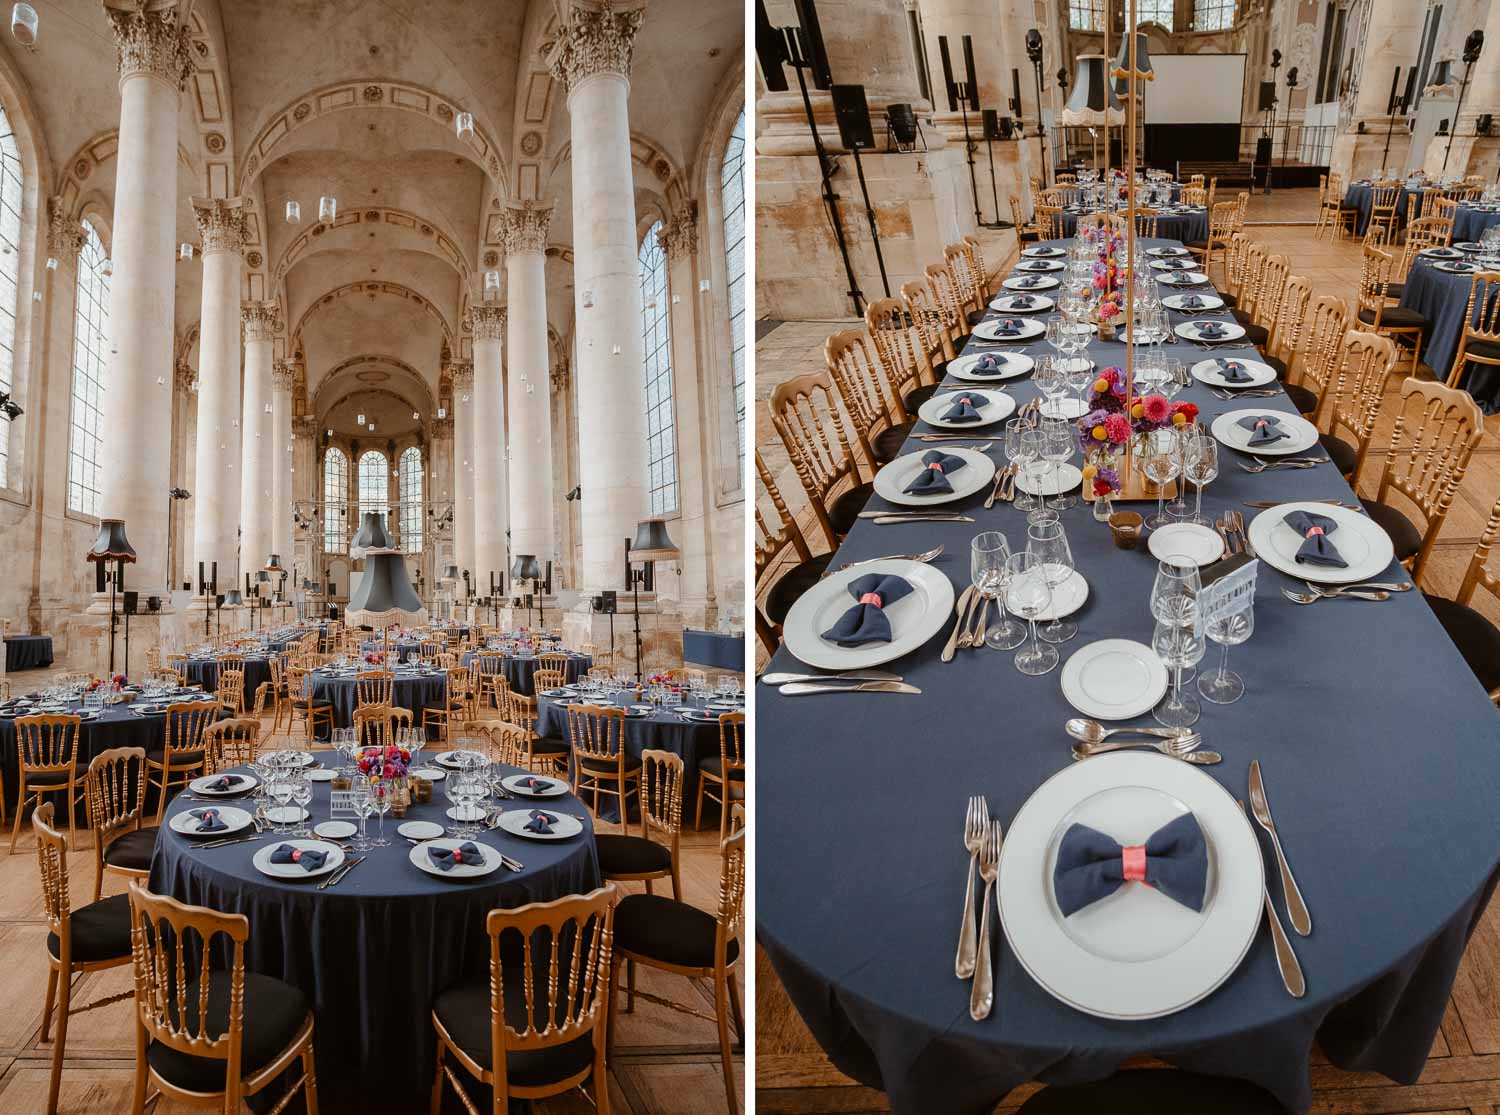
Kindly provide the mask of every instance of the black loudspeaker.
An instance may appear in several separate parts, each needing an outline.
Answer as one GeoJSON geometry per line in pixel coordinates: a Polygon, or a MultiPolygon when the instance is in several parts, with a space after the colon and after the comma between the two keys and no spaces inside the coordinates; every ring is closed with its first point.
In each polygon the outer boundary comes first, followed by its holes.
{"type": "Polygon", "coordinates": [[[215,608],[217,609],[222,608],[225,600],[225,594],[215,594],[215,608]]]}
{"type": "Polygon", "coordinates": [[[600,602],[600,606],[598,610],[603,614],[607,614],[612,615],[617,613],[618,601],[618,595],[616,590],[608,590],[602,592],[598,598],[600,602]]]}
{"type": "Polygon", "coordinates": [[[328,612],[328,619],[336,621],[339,619],[339,607],[335,604],[330,604],[327,606],[328,612]]]}
{"type": "Polygon", "coordinates": [[[1483,136],[1489,136],[1493,122],[1493,118],[1492,114],[1485,113],[1478,116],[1476,120],[1476,134],[1483,136]]]}
{"type": "Polygon", "coordinates": [[[787,59],[786,44],[782,32],[770,23],[764,0],[757,0],[756,27],[756,50],[766,88],[770,91],[783,92],[789,89],[788,80],[782,68],[787,59]]]}
{"type": "Polygon", "coordinates": [[[1444,136],[1448,135],[1450,122],[1448,118],[1445,118],[1440,121],[1435,135],[1444,136]]]}
{"type": "Polygon", "coordinates": [[[860,85],[832,85],[831,91],[835,115],[842,143],[847,150],[869,150],[874,148],[875,143],[869,115],[864,86],[860,85]]]}
{"type": "Polygon", "coordinates": [[[161,598],[158,596],[149,596],[147,600],[147,609],[148,613],[158,613],[161,609],[161,598]]]}
{"type": "Polygon", "coordinates": [[[1257,139],[1256,145],[1255,162],[1257,166],[1268,167],[1272,160],[1272,138],[1268,136],[1262,136],[1257,139]]]}
{"type": "Polygon", "coordinates": [[[139,594],[135,591],[127,591],[123,593],[123,609],[125,614],[130,615],[134,615],[138,613],[139,599],[139,594]]]}
{"type": "Polygon", "coordinates": [[[986,109],[982,110],[983,136],[986,140],[998,140],[1009,139],[1011,134],[1010,117],[1000,117],[997,110],[986,109]]]}
{"type": "Polygon", "coordinates": [[[1274,81],[1261,81],[1259,89],[1259,98],[1257,110],[1262,112],[1274,110],[1276,103],[1276,87],[1274,81]]]}
{"type": "Polygon", "coordinates": [[[969,108],[978,112],[980,106],[979,92],[973,56],[971,36],[965,34],[962,38],[969,108]]]}
{"type": "Polygon", "coordinates": [[[917,136],[917,119],[912,105],[908,103],[895,103],[887,106],[887,114],[888,122],[898,144],[905,148],[915,144],[917,136]]]}
{"type": "Polygon", "coordinates": [[[946,36],[939,36],[938,41],[944,81],[944,87],[950,112],[959,112],[957,91],[953,78],[951,60],[946,36]]]}
{"type": "Polygon", "coordinates": [[[1012,68],[1012,74],[1014,109],[1014,114],[1019,118],[1024,118],[1024,114],[1022,106],[1020,78],[1018,69],[1012,68]]]}
{"type": "Polygon", "coordinates": [[[183,581],[182,586],[183,590],[186,591],[191,592],[193,587],[191,581],[183,581]]]}

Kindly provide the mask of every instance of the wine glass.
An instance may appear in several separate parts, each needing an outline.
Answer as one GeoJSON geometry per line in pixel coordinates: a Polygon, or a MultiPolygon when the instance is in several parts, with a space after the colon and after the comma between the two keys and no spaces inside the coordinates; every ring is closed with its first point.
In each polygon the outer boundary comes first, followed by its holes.
{"type": "Polygon", "coordinates": [[[1247,597],[1241,610],[1208,622],[1205,633],[1210,640],[1222,646],[1221,667],[1198,678],[1197,691],[1206,699],[1217,704],[1228,704],[1237,701],[1245,691],[1244,679],[1227,669],[1228,647],[1247,641],[1253,632],[1254,623],[1253,608],[1253,597],[1247,597]]]}
{"type": "MultiPolygon", "coordinates": [[[[1074,561],[1064,527],[1059,519],[1035,523],[1028,526],[1027,550],[1041,567],[1052,592],[1054,603],[1058,588],[1074,574],[1074,561]]],[[[1077,634],[1077,625],[1070,621],[1060,621],[1054,613],[1052,621],[1039,632],[1041,638],[1050,643],[1065,643],[1077,634]]]]}
{"type": "Polygon", "coordinates": [[[1006,563],[1009,580],[1008,603],[1029,623],[1030,644],[1022,646],[1015,656],[1015,666],[1021,673],[1032,676],[1039,676],[1056,668],[1060,658],[1057,648],[1040,640],[1037,635],[1036,618],[1050,607],[1052,598],[1051,586],[1048,582],[1044,566],[1028,551],[1020,551],[1011,554],[1006,563]]]}
{"type": "Polygon", "coordinates": [[[1007,616],[1005,604],[1008,581],[1007,566],[1010,550],[1006,536],[1000,532],[985,532],[975,536],[971,543],[971,582],[986,599],[999,603],[999,621],[986,626],[985,644],[993,649],[1006,650],[1017,648],[1025,637],[1025,630],[1007,616]]]}
{"type": "MultiPolygon", "coordinates": [[[[1052,413],[1056,405],[1056,398],[1065,387],[1065,378],[1058,358],[1050,354],[1045,354],[1037,359],[1033,376],[1034,382],[1044,398],[1041,410],[1044,415],[1052,413]]],[[[1059,324],[1055,318],[1049,325],[1059,324]]]]}
{"type": "Polygon", "coordinates": [[[1149,431],[1145,436],[1141,471],[1158,487],[1158,507],[1156,512],[1146,520],[1146,526],[1156,529],[1170,524],[1174,521],[1165,509],[1165,485],[1177,477],[1180,470],[1180,461],[1177,435],[1173,429],[1149,431]]]}
{"type": "Polygon", "coordinates": [[[381,777],[371,785],[374,812],[379,816],[377,836],[372,843],[372,847],[387,847],[391,842],[383,836],[384,819],[391,810],[394,785],[393,780],[381,777]]]}
{"type": "Polygon", "coordinates": [[[296,821],[293,836],[311,836],[309,806],[313,796],[313,788],[306,769],[290,772],[292,791],[291,800],[301,813],[300,819],[296,821]]]}
{"type": "Polygon", "coordinates": [[[1181,689],[1183,667],[1194,665],[1203,658],[1206,640],[1191,627],[1158,620],[1153,633],[1152,647],[1159,659],[1172,670],[1172,686],[1166,698],[1153,709],[1153,717],[1164,726],[1175,728],[1187,728],[1199,719],[1202,710],[1197,698],[1181,689]]]}
{"type": "Polygon", "coordinates": [[[1150,598],[1150,608],[1153,618],[1158,622],[1175,624],[1179,626],[1193,626],[1196,614],[1196,599],[1201,587],[1201,578],[1197,564],[1183,554],[1169,554],[1159,560],[1150,598]]]}
{"type": "MultiPolygon", "coordinates": [[[[1052,508],[1058,512],[1071,508],[1077,502],[1073,496],[1065,493],[1060,466],[1069,460],[1077,448],[1077,431],[1073,423],[1061,418],[1048,418],[1043,420],[1041,428],[1041,449],[1043,457],[1052,463],[1052,474],[1057,492],[1052,501],[1052,508]]],[[[1029,521],[1035,521],[1028,515],[1029,521]]]]}
{"type": "Polygon", "coordinates": [[[1206,520],[1202,513],[1201,506],[1203,487],[1217,477],[1219,471],[1218,442],[1210,435],[1194,435],[1184,438],[1183,474],[1187,480],[1194,484],[1196,491],[1194,512],[1186,521],[1198,524],[1205,524],[1206,520]]]}
{"type": "Polygon", "coordinates": [[[289,770],[277,767],[273,770],[268,789],[271,797],[277,805],[277,810],[275,824],[278,835],[285,836],[292,835],[293,830],[290,811],[290,806],[295,792],[289,770]]]}
{"type": "MultiPolygon", "coordinates": [[[[1008,461],[1017,465],[1019,473],[1029,476],[1031,464],[1038,458],[1039,448],[1034,429],[1025,419],[1014,418],[1007,421],[1004,428],[1004,450],[1008,461]]],[[[1017,510],[1029,511],[1037,507],[1038,499],[1019,487],[1013,505],[1017,510]]]]}
{"type": "Polygon", "coordinates": [[[366,833],[366,821],[375,808],[371,784],[368,778],[361,775],[354,778],[350,787],[350,804],[359,819],[359,829],[355,838],[351,843],[351,849],[357,851],[366,851],[373,846],[366,833]]]}
{"type": "Polygon", "coordinates": [[[460,770],[449,770],[443,782],[444,796],[450,805],[449,813],[453,822],[446,830],[449,836],[462,837],[466,832],[464,819],[467,815],[465,803],[467,789],[464,783],[464,772],[460,770]]]}

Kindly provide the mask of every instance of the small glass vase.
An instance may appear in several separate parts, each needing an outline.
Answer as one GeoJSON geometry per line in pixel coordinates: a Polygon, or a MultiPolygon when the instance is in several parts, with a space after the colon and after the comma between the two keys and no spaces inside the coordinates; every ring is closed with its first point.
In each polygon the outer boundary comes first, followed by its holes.
{"type": "Polygon", "coordinates": [[[1092,510],[1094,520],[1099,522],[1108,523],[1113,512],[1113,492],[1100,495],[1096,495],[1093,501],[1092,510]]]}

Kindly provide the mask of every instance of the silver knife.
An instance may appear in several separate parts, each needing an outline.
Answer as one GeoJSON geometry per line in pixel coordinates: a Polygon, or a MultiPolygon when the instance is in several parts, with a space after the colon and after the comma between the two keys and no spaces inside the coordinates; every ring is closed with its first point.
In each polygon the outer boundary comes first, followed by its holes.
{"type": "Polygon", "coordinates": [[[972,523],[976,520],[969,516],[958,515],[940,516],[884,515],[870,520],[877,525],[891,525],[930,522],[957,522],[972,523]]]}
{"type": "Polygon", "coordinates": [[[366,856],[358,856],[350,859],[338,870],[331,875],[328,879],[317,885],[319,890],[324,889],[337,884],[352,870],[365,860],[366,856]]]}
{"type": "Polygon", "coordinates": [[[829,674],[804,674],[784,672],[767,673],[760,678],[763,683],[776,686],[797,682],[820,682],[854,680],[859,681],[903,681],[902,675],[876,670],[866,670],[829,674]]]}
{"type": "Polygon", "coordinates": [[[921,694],[921,690],[915,686],[898,682],[864,682],[851,685],[834,685],[803,683],[795,683],[782,686],[779,691],[787,695],[798,695],[824,693],[853,693],[857,692],[921,694]]]}
{"type": "Polygon", "coordinates": [[[1249,788],[1251,808],[1257,822],[1271,838],[1276,855],[1290,920],[1294,929],[1299,935],[1306,936],[1310,934],[1312,927],[1310,915],[1283,851],[1265,795],[1263,779],[1259,762],[1256,758],[1250,765],[1249,788]]]}
{"type": "MultiPolygon", "coordinates": [[[[1290,941],[1282,927],[1268,890],[1263,881],[1263,902],[1271,932],[1278,968],[1286,990],[1295,998],[1302,998],[1306,992],[1305,978],[1290,941]]],[[[1245,805],[1241,800],[1239,804],[1243,812],[1245,805]]]]}

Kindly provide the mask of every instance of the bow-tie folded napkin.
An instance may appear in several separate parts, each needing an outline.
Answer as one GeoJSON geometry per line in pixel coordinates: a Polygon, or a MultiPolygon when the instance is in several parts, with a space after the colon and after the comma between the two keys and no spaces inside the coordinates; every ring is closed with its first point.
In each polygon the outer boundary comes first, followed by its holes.
{"type": "Polygon", "coordinates": [[[553,788],[555,784],[550,781],[533,775],[522,778],[518,784],[521,788],[537,792],[544,792],[553,788]]]}
{"type": "Polygon", "coordinates": [[[239,776],[224,775],[210,783],[207,788],[211,790],[222,791],[227,791],[240,784],[239,776]]]}
{"type": "Polygon", "coordinates": [[[1193,323],[1200,339],[1220,339],[1224,337],[1226,332],[1223,324],[1216,321],[1198,321],[1193,323]]]}
{"type": "Polygon", "coordinates": [[[458,864],[482,865],[485,859],[480,847],[472,842],[465,842],[455,848],[429,847],[429,857],[441,870],[448,871],[458,864]]]}
{"type": "Polygon", "coordinates": [[[1025,323],[1016,319],[1006,318],[996,321],[994,328],[994,335],[1002,337],[1013,337],[1018,336],[1022,333],[1025,323]]]}
{"type": "Polygon", "coordinates": [[[962,457],[943,453],[937,450],[929,450],[922,455],[922,468],[918,475],[904,489],[906,494],[921,495],[951,493],[952,487],[948,476],[966,466],[966,460],[962,457]]]}
{"type": "Polygon", "coordinates": [[[1028,295],[1018,295],[1011,299],[1011,307],[1016,310],[1027,309],[1031,308],[1035,304],[1035,299],[1028,295]]]}
{"type": "Polygon", "coordinates": [[[274,849],[270,857],[270,862],[277,864],[297,864],[307,871],[317,870],[325,863],[327,853],[314,849],[301,849],[289,844],[283,844],[274,849]]]}
{"type": "Polygon", "coordinates": [[[956,394],[953,405],[941,416],[945,422],[975,422],[981,419],[980,409],[989,403],[989,399],[985,396],[977,393],[964,392],[956,394]]]}
{"type": "Polygon", "coordinates": [[[1252,448],[1267,445],[1291,436],[1281,426],[1278,418],[1273,415],[1249,415],[1237,420],[1237,425],[1252,432],[1247,445],[1252,448]]]}
{"type": "Polygon", "coordinates": [[[822,634],[822,638],[846,647],[854,647],[873,642],[889,642],[892,637],[890,622],[883,609],[912,592],[912,585],[902,577],[892,574],[866,574],[851,580],[846,589],[859,603],[846,611],[833,626],[822,634]]]}
{"type": "Polygon", "coordinates": [[[1042,279],[1037,276],[1028,275],[1022,277],[1019,281],[1018,285],[1025,288],[1033,288],[1041,285],[1042,279]]]}
{"type": "Polygon", "coordinates": [[[531,820],[523,827],[528,831],[544,834],[552,834],[551,824],[557,823],[558,817],[539,810],[535,810],[530,813],[531,820]]]}
{"type": "Polygon", "coordinates": [[[190,810],[190,816],[199,821],[197,832],[213,832],[225,830],[229,827],[221,818],[218,810],[214,809],[190,810]]]}
{"type": "Polygon", "coordinates": [[[1182,297],[1179,304],[1183,309],[1193,309],[1202,308],[1205,304],[1203,299],[1198,294],[1189,294],[1182,297]]]}
{"type": "Polygon", "coordinates": [[[992,353],[988,353],[981,356],[972,368],[970,373],[987,376],[1003,374],[1005,367],[1005,360],[1003,356],[992,353]]]}
{"type": "Polygon", "coordinates": [[[1219,369],[1223,380],[1228,383],[1238,384],[1250,382],[1253,378],[1240,362],[1221,358],[1216,358],[1213,362],[1219,369]]]}
{"type": "Polygon", "coordinates": [[[1348,565],[1328,537],[1338,529],[1338,523],[1330,517],[1310,512],[1298,510],[1288,514],[1283,521],[1305,539],[1294,558],[1297,562],[1344,569],[1348,565]]]}
{"type": "Polygon", "coordinates": [[[1107,835],[1083,824],[1073,824],[1065,833],[1058,850],[1053,879],[1054,896],[1063,915],[1068,916],[1112,894],[1129,881],[1144,882],[1185,907],[1201,912],[1204,903],[1207,871],[1206,842],[1194,814],[1186,813],[1156,830],[1143,845],[1123,846],[1107,835]]]}

